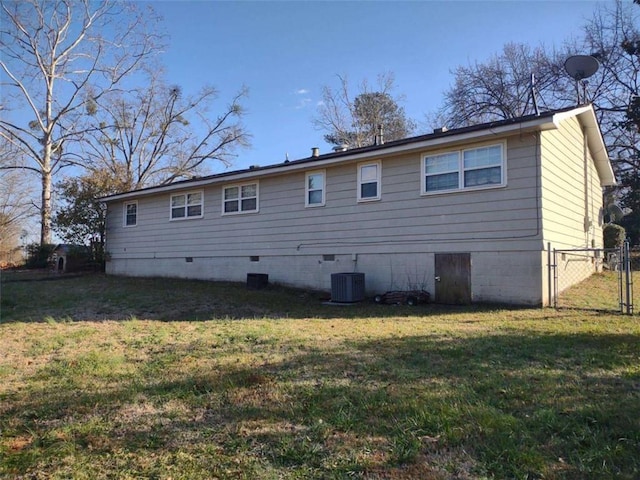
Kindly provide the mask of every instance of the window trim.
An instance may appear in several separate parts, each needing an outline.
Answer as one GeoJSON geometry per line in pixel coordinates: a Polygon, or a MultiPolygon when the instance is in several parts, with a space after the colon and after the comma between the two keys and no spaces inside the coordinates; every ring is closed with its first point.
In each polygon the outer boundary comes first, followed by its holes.
{"type": "Polygon", "coordinates": [[[259,182],[257,180],[252,182],[240,183],[227,185],[222,187],[221,192],[222,196],[221,203],[221,215],[225,216],[230,215],[235,215],[252,214],[259,213],[259,182]],[[241,207],[243,199],[254,198],[250,197],[243,198],[241,195],[242,191],[242,187],[248,186],[255,185],[256,189],[256,193],[255,197],[256,201],[256,208],[253,210],[242,210],[241,207]],[[225,209],[225,203],[226,205],[225,194],[226,190],[232,188],[239,188],[239,195],[237,200],[238,204],[238,211],[226,212],[225,209]]]}
{"type": "MultiPolygon", "coordinates": [[[[366,202],[377,201],[381,200],[381,195],[382,185],[381,178],[382,164],[381,160],[374,160],[376,161],[362,162],[357,164],[357,202],[366,202]],[[377,167],[377,175],[376,179],[377,187],[377,195],[374,197],[362,197],[362,182],[361,176],[362,168],[367,166],[371,166],[374,165],[377,167]]],[[[371,183],[370,181],[365,183],[371,183]]]]}
{"type": "Polygon", "coordinates": [[[123,202],[123,227],[126,228],[136,227],[137,225],[138,209],[138,200],[133,200],[135,201],[131,201],[123,202]],[[136,205],[135,223],[131,224],[127,224],[127,219],[128,215],[127,208],[130,205],[136,205]]]}
{"type": "Polygon", "coordinates": [[[430,195],[437,195],[490,189],[501,188],[507,186],[507,160],[506,156],[507,148],[507,141],[493,142],[480,144],[469,147],[456,149],[440,150],[421,154],[421,195],[425,196],[430,195]],[[464,168],[464,152],[490,147],[501,146],[501,160],[500,164],[501,172],[501,182],[492,184],[467,187],[464,186],[464,175],[466,171],[479,170],[483,168],[492,168],[492,166],[477,168],[464,168]],[[458,187],[452,189],[427,191],[426,186],[426,158],[451,153],[458,153],[458,187]]]}
{"type": "Polygon", "coordinates": [[[305,208],[312,208],[325,206],[326,202],[326,170],[317,170],[306,172],[305,177],[305,208]],[[311,190],[309,187],[309,177],[313,175],[318,175],[322,175],[322,185],[321,189],[322,195],[322,199],[320,203],[309,203],[309,196],[310,192],[319,190],[317,189],[311,190]]]}
{"type": "Polygon", "coordinates": [[[169,199],[169,207],[170,221],[180,221],[196,219],[204,217],[204,190],[193,190],[191,191],[185,191],[180,193],[170,194],[169,199]],[[173,197],[185,196],[185,201],[184,210],[185,216],[181,217],[173,217],[173,197]],[[187,195],[198,193],[200,194],[201,201],[199,204],[195,204],[189,205],[187,202],[187,195]],[[188,215],[188,207],[196,205],[200,205],[200,215],[188,215]]]}

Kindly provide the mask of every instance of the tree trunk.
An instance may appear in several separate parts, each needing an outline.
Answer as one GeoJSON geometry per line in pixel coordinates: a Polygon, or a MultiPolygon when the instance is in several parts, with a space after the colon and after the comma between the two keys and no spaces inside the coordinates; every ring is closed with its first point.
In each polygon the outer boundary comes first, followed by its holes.
{"type": "Polygon", "coordinates": [[[51,171],[45,172],[43,170],[42,175],[41,211],[41,234],[40,241],[41,245],[50,244],[52,240],[51,239],[51,184],[51,171]]]}
{"type": "Polygon", "coordinates": [[[52,145],[50,134],[45,134],[44,139],[44,149],[41,167],[41,179],[42,183],[41,194],[41,206],[40,210],[41,218],[41,228],[40,245],[51,244],[51,199],[52,177],[51,165],[52,145]]]}

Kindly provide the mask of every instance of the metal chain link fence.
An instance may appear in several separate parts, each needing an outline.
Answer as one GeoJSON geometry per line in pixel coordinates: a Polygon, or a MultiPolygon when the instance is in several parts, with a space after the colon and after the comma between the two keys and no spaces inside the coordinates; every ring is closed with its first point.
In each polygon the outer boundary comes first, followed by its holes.
{"type": "Polygon", "coordinates": [[[629,314],[633,314],[633,269],[640,269],[640,251],[631,251],[627,243],[620,248],[606,249],[574,249],[554,250],[550,256],[549,273],[551,287],[550,292],[552,299],[551,304],[556,308],[568,308],[618,312],[629,314]]]}

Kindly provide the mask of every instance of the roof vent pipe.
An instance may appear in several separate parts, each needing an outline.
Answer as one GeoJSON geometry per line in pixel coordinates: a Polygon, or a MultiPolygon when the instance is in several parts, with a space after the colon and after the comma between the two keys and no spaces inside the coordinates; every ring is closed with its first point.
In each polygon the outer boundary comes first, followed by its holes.
{"type": "Polygon", "coordinates": [[[320,153],[319,152],[319,147],[312,147],[312,157],[319,157],[320,153]]]}
{"type": "Polygon", "coordinates": [[[379,124],[381,125],[378,125],[378,132],[376,136],[375,135],[374,145],[380,145],[384,144],[383,124],[379,124]]]}

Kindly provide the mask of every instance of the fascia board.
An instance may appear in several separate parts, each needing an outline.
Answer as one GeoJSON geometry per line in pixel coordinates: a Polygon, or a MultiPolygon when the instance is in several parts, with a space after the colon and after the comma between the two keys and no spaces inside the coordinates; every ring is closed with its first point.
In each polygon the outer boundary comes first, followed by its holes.
{"type": "Polygon", "coordinates": [[[100,199],[99,200],[104,203],[148,196],[175,191],[182,191],[201,188],[213,183],[211,178],[204,178],[201,180],[192,180],[187,182],[147,188],[149,189],[136,190],[108,196],[100,199]]]}
{"type": "Polygon", "coordinates": [[[578,117],[583,115],[588,112],[593,112],[593,107],[589,105],[578,107],[574,109],[562,112],[556,113],[553,115],[552,120],[558,127],[564,120],[578,116],[578,117]]]}

